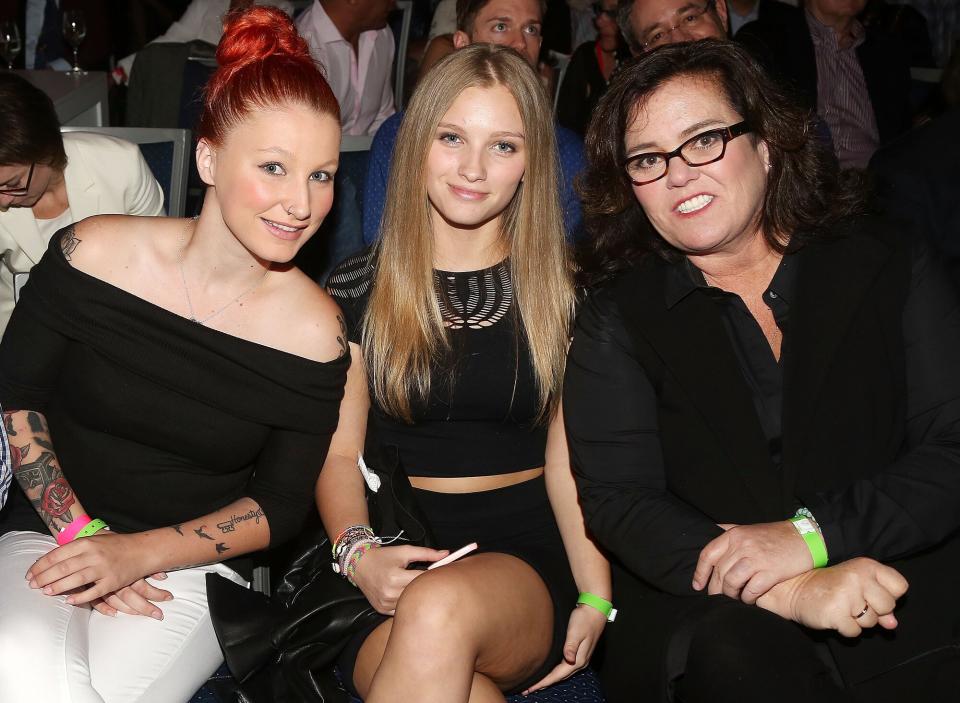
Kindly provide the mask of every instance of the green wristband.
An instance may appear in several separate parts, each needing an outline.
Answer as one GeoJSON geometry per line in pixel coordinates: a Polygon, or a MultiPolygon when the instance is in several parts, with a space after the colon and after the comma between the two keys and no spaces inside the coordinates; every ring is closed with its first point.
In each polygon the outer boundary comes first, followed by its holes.
{"type": "Polygon", "coordinates": [[[587,605],[601,612],[606,618],[608,622],[613,622],[617,616],[617,612],[612,603],[600,597],[588,592],[584,592],[579,595],[576,605],[587,605]]]}
{"type": "Polygon", "coordinates": [[[74,538],[74,540],[91,536],[103,529],[107,529],[107,524],[101,519],[95,519],[91,521],[80,530],[74,538]]]}
{"type": "Polygon", "coordinates": [[[825,543],[821,534],[810,518],[805,515],[797,515],[789,520],[804,540],[812,557],[814,568],[822,568],[826,566],[828,562],[828,555],[825,543]]]}

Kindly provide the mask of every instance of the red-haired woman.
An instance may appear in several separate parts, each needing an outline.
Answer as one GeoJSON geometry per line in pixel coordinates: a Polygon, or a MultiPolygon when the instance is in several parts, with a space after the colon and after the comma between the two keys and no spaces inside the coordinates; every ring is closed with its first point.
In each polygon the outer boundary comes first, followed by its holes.
{"type": "Polygon", "coordinates": [[[229,16],[198,132],[197,165],[208,187],[201,215],[194,220],[113,216],[91,218],[60,231],[33,272],[0,346],[0,395],[20,489],[0,520],[0,701],[185,701],[219,664],[221,656],[206,610],[205,575],[214,572],[243,583],[243,556],[294,536],[311,508],[312,490],[335,428],[348,360],[336,306],[322,290],[289,263],[330,210],[340,137],[338,104],[289,19],[276,9],[262,7],[229,16]],[[162,591],[153,576],[166,572],[162,591]]]}

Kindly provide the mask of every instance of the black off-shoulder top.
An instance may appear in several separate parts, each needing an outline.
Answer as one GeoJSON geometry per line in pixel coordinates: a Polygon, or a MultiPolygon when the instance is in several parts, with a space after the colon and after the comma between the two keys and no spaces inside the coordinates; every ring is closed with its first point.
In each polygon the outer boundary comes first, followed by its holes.
{"type": "MultiPolygon", "coordinates": [[[[518,320],[508,260],[492,267],[472,272],[434,271],[439,306],[447,327],[451,350],[445,359],[438,360],[431,367],[431,391],[428,399],[413,399],[413,425],[388,415],[372,398],[372,419],[378,442],[397,447],[409,475],[431,477],[465,477],[503,474],[544,466],[547,425],[538,421],[539,397],[528,348],[518,320]]],[[[328,290],[343,309],[350,341],[360,344],[362,324],[374,278],[374,259],[369,249],[341,263],[328,280],[328,290]]]]}
{"type": "MultiPolygon", "coordinates": [[[[349,356],[323,364],[247,341],[195,323],[72,267],[61,253],[60,239],[70,227],[54,236],[44,257],[34,268],[0,345],[0,403],[4,408],[44,412],[63,472],[90,515],[104,519],[115,531],[132,532],[180,523],[202,516],[246,495],[259,503],[268,521],[273,546],[297,534],[313,505],[313,489],[337,423],[349,356]]],[[[0,516],[0,533],[15,530],[48,531],[22,493],[18,490],[0,516]]]]}

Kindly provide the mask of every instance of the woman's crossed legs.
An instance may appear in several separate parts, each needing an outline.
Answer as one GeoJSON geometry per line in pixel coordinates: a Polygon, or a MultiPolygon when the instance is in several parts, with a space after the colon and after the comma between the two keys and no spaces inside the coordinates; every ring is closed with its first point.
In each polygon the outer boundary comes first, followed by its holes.
{"type": "Polygon", "coordinates": [[[553,605],[549,592],[537,572],[522,560],[505,554],[483,553],[425,573],[406,586],[397,606],[396,615],[373,631],[361,647],[354,671],[354,684],[367,703],[407,700],[422,703],[503,703],[502,690],[514,689],[539,670],[550,651],[553,635],[553,605]]]}

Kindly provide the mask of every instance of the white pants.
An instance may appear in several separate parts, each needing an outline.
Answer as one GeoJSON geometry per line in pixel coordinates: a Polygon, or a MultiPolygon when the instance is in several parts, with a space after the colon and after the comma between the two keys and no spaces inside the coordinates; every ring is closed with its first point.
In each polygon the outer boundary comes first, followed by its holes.
{"type": "Polygon", "coordinates": [[[31,589],[23,576],[33,563],[57,545],[51,536],[31,532],[11,532],[0,536],[0,702],[5,703],[176,703],[189,700],[223,661],[210,620],[206,598],[205,573],[215,572],[243,585],[248,585],[234,571],[220,564],[170,572],[167,579],[154,584],[173,593],[174,600],[158,603],[164,615],[164,620],[121,614],[109,618],[85,606],[70,606],[62,596],[46,596],[39,590],[31,589]]]}

